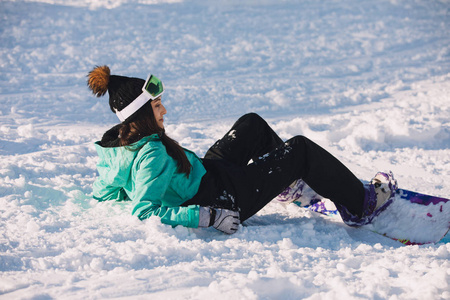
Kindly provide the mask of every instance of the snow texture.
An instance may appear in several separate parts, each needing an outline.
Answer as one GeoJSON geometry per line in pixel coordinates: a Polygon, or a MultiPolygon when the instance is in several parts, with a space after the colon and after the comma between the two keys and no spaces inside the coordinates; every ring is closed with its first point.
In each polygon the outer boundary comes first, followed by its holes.
{"type": "Polygon", "coordinates": [[[97,158],[93,144],[110,127],[118,122],[108,107],[108,98],[93,98],[86,86],[86,74],[96,65],[108,64],[113,74],[145,78],[150,71],[163,80],[167,89],[163,101],[167,109],[166,127],[169,135],[201,156],[244,113],[255,112],[263,116],[284,139],[300,133],[317,142],[339,158],[361,179],[369,180],[378,170],[392,170],[402,188],[450,198],[450,2],[446,0],[260,0],[177,1],[164,0],[1,0],[0,9],[0,298],[9,299],[336,299],[450,299],[450,245],[448,237],[436,245],[406,246],[371,232],[346,226],[338,219],[325,218],[296,206],[272,202],[230,237],[212,229],[172,228],[153,218],[142,222],[131,216],[128,203],[99,203],[91,198],[97,158]]]}

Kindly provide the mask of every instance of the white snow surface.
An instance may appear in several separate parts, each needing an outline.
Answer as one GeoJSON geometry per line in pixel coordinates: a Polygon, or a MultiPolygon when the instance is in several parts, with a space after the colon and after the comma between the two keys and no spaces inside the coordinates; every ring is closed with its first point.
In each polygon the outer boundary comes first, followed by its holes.
{"type": "Polygon", "coordinates": [[[368,181],[378,170],[392,170],[401,187],[439,196],[450,198],[450,2],[434,0],[261,0],[220,1],[126,0],[1,0],[0,9],[0,299],[7,299],[364,299],[450,299],[450,245],[448,237],[436,245],[407,246],[366,230],[347,227],[341,220],[321,217],[296,206],[272,202],[230,237],[212,229],[190,229],[163,225],[156,217],[142,222],[131,216],[128,203],[99,203],[91,198],[97,158],[93,143],[118,121],[108,106],[108,97],[94,98],[86,87],[86,74],[96,65],[109,65],[113,74],[145,78],[150,71],[165,82],[166,127],[169,135],[200,156],[244,113],[255,112],[263,116],[284,139],[300,134],[308,136],[334,154],[360,178],[368,181]]]}

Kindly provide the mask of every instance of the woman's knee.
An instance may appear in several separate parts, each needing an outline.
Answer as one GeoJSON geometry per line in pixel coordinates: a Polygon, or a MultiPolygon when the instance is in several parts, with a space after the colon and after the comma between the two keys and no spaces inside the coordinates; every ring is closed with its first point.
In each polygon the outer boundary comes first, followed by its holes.
{"type": "Polygon", "coordinates": [[[302,135],[297,135],[286,141],[286,144],[289,145],[296,145],[301,144],[306,145],[312,141],[308,139],[308,138],[302,135]]]}
{"type": "Polygon", "coordinates": [[[231,130],[238,130],[242,132],[243,131],[253,134],[257,134],[262,131],[266,129],[268,126],[267,122],[257,114],[255,113],[249,113],[240,117],[233,126],[231,130]]]}
{"type": "Polygon", "coordinates": [[[239,121],[252,123],[257,122],[265,122],[265,120],[257,114],[253,112],[252,112],[244,115],[239,118],[239,121]]]}

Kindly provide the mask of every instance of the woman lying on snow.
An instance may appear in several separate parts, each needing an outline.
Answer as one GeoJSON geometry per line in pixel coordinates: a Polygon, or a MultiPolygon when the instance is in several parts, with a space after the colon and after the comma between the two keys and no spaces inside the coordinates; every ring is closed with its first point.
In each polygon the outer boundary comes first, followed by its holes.
{"type": "Polygon", "coordinates": [[[341,163],[329,153],[306,137],[295,136],[284,143],[262,118],[253,113],[242,116],[224,137],[216,142],[207,152],[203,159],[198,158],[194,153],[183,148],[165,134],[163,121],[166,110],[161,101],[164,90],[162,82],[151,74],[147,80],[111,75],[108,66],[95,67],[88,75],[88,86],[98,98],[109,92],[109,104],[112,111],[116,113],[121,122],[106,132],[96,146],[99,156],[98,168],[99,176],[94,184],[94,198],[101,201],[110,200],[132,200],[132,213],[142,220],[154,215],[160,217],[163,223],[171,225],[182,225],[188,227],[213,227],[228,234],[236,232],[240,223],[251,217],[283,191],[302,189],[302,180],[320,195],[334,201],[345,223],[354,226],[370,223],[373,218],[391,203],[396,184],[391,174],[378,173],[367,186],[359,180],[341,163]]]}

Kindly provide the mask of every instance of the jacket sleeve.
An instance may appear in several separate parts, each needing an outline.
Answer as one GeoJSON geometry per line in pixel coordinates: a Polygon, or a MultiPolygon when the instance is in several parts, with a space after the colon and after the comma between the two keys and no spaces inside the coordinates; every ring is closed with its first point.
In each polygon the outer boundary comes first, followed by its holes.
{"type": "Polygon", "coordinates": [[[199,206],[193,205],[185,207],[181,206],[170,206],[164,205],[164,196],[168,189],[176,168],[176,163],[166,152],[164,148],[153,148],[143,155],[136,167],[136,172],[134,181],[136,194],[133,197],[133,208],[132,213],[142,220],[154,216],[158,216],[162,223],[174,226],[179,225],[196,228],[198,227],[199,219],[199,206]]]}
{"type": "Polygon", "coordinates": [[[93,198],[99,201],[109,201],[107,200],[121,201],[128,200],[128,197],[125,191],[122,187],[112,186],[109,185],[105,183],[102,179],[98,178],[97,178],[93,186],[93,198]]]}

